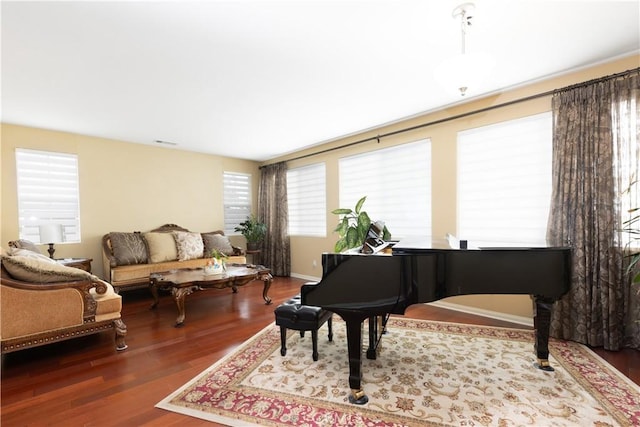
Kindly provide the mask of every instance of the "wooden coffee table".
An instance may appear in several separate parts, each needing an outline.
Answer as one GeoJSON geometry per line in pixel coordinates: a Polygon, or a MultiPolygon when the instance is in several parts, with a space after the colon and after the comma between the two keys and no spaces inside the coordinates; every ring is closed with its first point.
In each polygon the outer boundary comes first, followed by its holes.
{"type": "Polygon", "coordinates": [[[178,315],[175,326],[179,327],[183,325],[185,318],[185,298],[195,291],[207,289],[218,289],[231,288],[233,292],[237,293],[237,288],[257,279],[264,281],[263,296],[266,305],[270,304],[271,300],[267,294],[272,282],[272,276],[269,269],[258,265],[234,264],[236,265],[227,265],[225,274],[205,274],[203,268],[187,269],[179,269],[164,273],[156,273],[150,276],[150,289],[154,299],[151,309],[156,308],[159,302],[158,289],[170,289],[178,309],[178,315]]]}

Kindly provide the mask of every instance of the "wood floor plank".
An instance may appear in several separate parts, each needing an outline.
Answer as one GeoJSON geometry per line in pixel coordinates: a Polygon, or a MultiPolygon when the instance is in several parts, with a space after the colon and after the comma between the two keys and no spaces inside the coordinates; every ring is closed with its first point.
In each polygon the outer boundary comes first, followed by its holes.
{"type": "MultiPolygon", "coordinates": [[[[262,299],[262,282],[255,282],[240,288],[236,294],[222,290],[209,290],[192,294],[186,298],[187,315],[184,328],[173,327],[178,312],[169,294],[162,294],[158,309],[150,310],[152,299],[147,289],[142,289],[123,293],[123,318],[128,328],[127,343],[129,347],[125,352],[116,352],[112,334],[98,334],[5,355],[2,360],[0,424],[4,427],[32,425],[89,426],[211,426],[212,423],[158,409],[154,405],[265,327],[274,323],[274,308],[298,292],[304,280],[289,278],[275,278],[269,293],[274,302],[267,306],[262,299]]],[[[416,305],[407,309],[407,317],[494,326],[523,328],[523,326],[426,305],[416,305]]],[[[593,349],[602,357],[634,381],[640,383],[640,352],[633,350],[615,352],[593,349]]]]}

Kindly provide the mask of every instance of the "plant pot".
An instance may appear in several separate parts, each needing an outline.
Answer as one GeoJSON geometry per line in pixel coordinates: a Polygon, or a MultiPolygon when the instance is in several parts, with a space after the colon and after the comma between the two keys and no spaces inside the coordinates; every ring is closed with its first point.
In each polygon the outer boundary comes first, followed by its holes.
{"type": "Polygon", "coordinates": [[[259,250],[261,247],[261,242],[247,242],[247,251],[252,251],[259,250]]]}

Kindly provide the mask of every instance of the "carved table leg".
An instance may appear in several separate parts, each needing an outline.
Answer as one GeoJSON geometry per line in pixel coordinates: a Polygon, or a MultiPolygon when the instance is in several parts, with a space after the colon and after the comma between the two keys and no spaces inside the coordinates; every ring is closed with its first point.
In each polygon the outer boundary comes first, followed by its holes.
{"type": "Polygon", "coordinates": [[[151,278],[149,284],[149,288],[154,300],[154,301],[150,307],[150,309],[154,309],[158,306],[159,302],[159,296],[157,286],[157,282],[155,278],[151,278]]]}
{"type": "Polygon", "coordinates": [[[269,273],[258,276],[260,277],[258,278],[264,282],[263,294],[263,298],[265,302],[265,306],[271,304],[271,299],[268,295],[268,292],[270,288],[272,281],[273,276],[269,273]]]}
{"type": "Polygon", "coordinates": [[[189,287],[177,288],[172,288],[172,292],[178,311],[178,315],[176,320],[175,327],[182,327],[186,316],[185,303],[185,298],[199,288],[198,286],[187,286],[189,287]]]}
{"type": "Polygon", "coordinates": [[[127,328],[124,322],[120,319],[116,319],[113,323],[114,323],[115,334],[116,344],[116,351],[122,351],[128,348],[128,346],[125,342],[125,337],[127,333],[127,328]]]}

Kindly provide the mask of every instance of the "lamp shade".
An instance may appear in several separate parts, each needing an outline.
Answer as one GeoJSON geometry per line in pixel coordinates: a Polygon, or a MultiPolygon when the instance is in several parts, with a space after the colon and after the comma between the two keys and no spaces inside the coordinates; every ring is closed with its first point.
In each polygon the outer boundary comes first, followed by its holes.
{"type": "Polygon", "coordinates": [[[61,224],[44,224],[39,226],[39,231],[40,243],[46,244],[53,243],[58,243],[63,242],[63,228],[61,224]]]}

